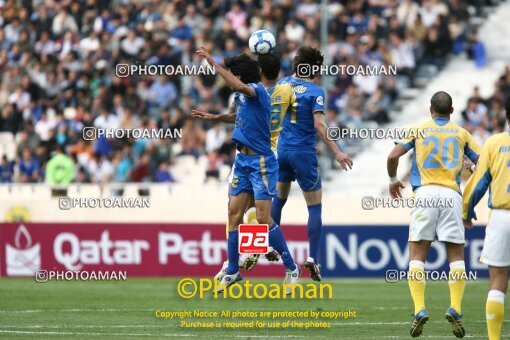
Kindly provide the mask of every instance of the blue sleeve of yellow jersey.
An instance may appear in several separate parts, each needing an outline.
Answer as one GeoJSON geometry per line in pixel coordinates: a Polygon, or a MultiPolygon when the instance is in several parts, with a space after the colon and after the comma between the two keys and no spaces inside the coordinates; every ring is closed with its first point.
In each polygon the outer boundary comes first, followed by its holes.
{"type": "Polygon", "coordinates": [[[487,142],[481,152],[476,169],[468,181],[463,194],[463,218],[467,220],[476,219],[476,215],[474,209],[486,192],[492,180],[492,177],[490,171],[490,146],[487,142]]]}
{"type": "MultiPolygon", "coordinates": [[[[415,147],[415,138],[416,134],[412,133],[408,133],[406,138],[399,140],[394,141],[394,143],[400,145],[404,147],[407,152],[415,147]]],[[[408,130],[414,130],[418,128],[414,127],[408,130]]]]}
{"type": "Polygon", "coordinates": [[[478,161],[481,150],[480,146],[472,136],[473,135],[469,134],[468,135],[466,143],[464,150],[464,153],[471,161],[475,163],[478,161]]]}
{"type": "Polygon", "coordinates": [[[401,141],[394,141],[394,143],[402,146],[408,151],[414,148],[415,146],[415,139],[408,141],[407,142],[403,140],[401,141]]]}

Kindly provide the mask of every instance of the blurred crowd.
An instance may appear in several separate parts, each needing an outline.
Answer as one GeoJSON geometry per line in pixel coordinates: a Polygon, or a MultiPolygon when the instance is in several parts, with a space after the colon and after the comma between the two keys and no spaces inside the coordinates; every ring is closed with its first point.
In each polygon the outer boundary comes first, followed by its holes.
{"type": "MultiPolygon", "coordinates": [[[[73,0],[0,0],[0,133],[10,132],[14,137],[14,145],[4,144],[3,149],[15,147],[14,158],[4,155],[0,164],[0,181],[67,183],[71,181],[101,183],[111,182],[176,181],[170,170],[180,155],[207,156],[206,177],[218,178],[221,164],[232,164],[235,148],[231,140],[232,126],[196,121],[188,117],[192,108],[217,114],[227,112],[232,92],[218,76],[140,76],[116,77],[115,70],[118,64],[171,65],[204,65],[194,52],[199,45],[209,48],[219,60],[248,51],[247,42],[250,32],[265,28],[275,35],[282,61],[282,76],[292,74],[291,63],[296,50],[302,43],[320,48],[321,7],[317,0],[245,0],[239,1],[205,0],[186,1],[138,0],[129,1],[73,0]],[[87,127],[108,128],[182,129],[182,139],[163,139],[101,138],[91,141],[82,139],[82,130],[87,127]]],[[[468,20],[487,0],[345,0],[328,2],[329,19],[328,24],[326,64],[397,65],[398,76],[339,76],[329,80],[327,115],[332,126],[361,126],[367,123],[382,124],[390,121],[388,110],[402,88],[413,86],[416,75],[422,65],[444,66],[450,53],[466,53],[478,61],[483,54],[483,47],[477,40],[476,32],[469,27],[468,20]]],[[[475,130],[481,103],[479,99],[465,115],[475,130]]],[[[486,110],[497,110],[499,103],[488,101],[486,110]]],[[[489,129],[495,126],[491,118],[484,125],[489,129]]]]}
{"type": "Polygon", "coordinates": [[[507,66],[502,76],[496,81],[492,95],[487,98],[481,96],[479,88],[475,87],[467,102],[465,110],[462,111],[462,123],[464,128],[473,134],[481,146],[491,135],[508,130],[505,108],[504,107],[506,99],[510,97],[510,66],[507,66]]]}

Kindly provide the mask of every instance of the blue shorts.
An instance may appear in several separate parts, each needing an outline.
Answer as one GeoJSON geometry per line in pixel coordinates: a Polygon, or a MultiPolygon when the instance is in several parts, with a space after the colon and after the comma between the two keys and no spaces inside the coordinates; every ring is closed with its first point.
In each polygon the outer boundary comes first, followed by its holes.
{"type": "Polygon", "coordinates": [[[279,176],[279,182],[288,183],[296,180],[303,191],[313,191],[321,189],[321,181],[317,154],[315,149],[309,150],[278,150],[279,176]]]}
{"type": "Polygon", "coordinates": [[[249,155],[238,153],[234,162],[230,194],[236,196],[244,192],[252,194],[253,193],[255,200],[264,200],[271,199],[277,195],[276,185],[278,178],[278,162],[274,154],[264,156],[262,155],[249,155]]]}

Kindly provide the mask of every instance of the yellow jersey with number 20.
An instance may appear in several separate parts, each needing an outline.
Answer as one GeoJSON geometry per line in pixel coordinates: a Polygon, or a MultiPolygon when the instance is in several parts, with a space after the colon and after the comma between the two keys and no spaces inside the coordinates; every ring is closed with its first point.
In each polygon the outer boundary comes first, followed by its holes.
{"type": "Polygon", "coordinates": [[[408,151],[414,148],[414,152],[410,175],[410,179],[413,191],[422,186],[429,185],[438,185],[450,188],[460,193],[460,176],[463,166],[464,155],[476,163],[481,149],[470,133],[458,125],[445,118],[436,118],[416,126],[410,129],[407,138],[395,143],[402,145],[408,151]]]}

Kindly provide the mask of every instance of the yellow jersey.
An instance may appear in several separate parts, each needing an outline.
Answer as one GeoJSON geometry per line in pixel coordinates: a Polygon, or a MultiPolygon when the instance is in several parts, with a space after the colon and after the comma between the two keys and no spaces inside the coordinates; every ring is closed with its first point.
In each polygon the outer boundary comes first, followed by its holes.
{"type": "Polygon", "coordinates": [[[440,118],[435,118],[422,124],[412,127],[404,139],[395,143],[402,145],[408,151],[414,148],[414,152],[410,174],[410,180],[413,191],[422,186],[429,185],[438,185],[450,188],[460,193],[460,176],[463,166],[463,160],[465,155],[475,163],[478,159],[480,151],[480,147],[469,132],[446,118],[440,118]]]}
{"type": "Polygon", "coordinates": [[[476,217],[474,209],[489,187],[489,195],[488,206],[492,209],[505,209],[510,210],[510,132],[504,132],[492,136],[485,142],[475,171],[468,181],[465,190],[463,200],[463,218],[468,220],[476,217]]]}
{"type": "Polygon", "coordinates": [[[288,84],[277,84],[267,89],[271,99],[271,147],[274,152],[277,148],[277,143],[280,133],[282,126],[283,119],[288,109],[295,110],[295,106],[297,105],[296,97],[293,90],[292,86],[288,84]]]}

